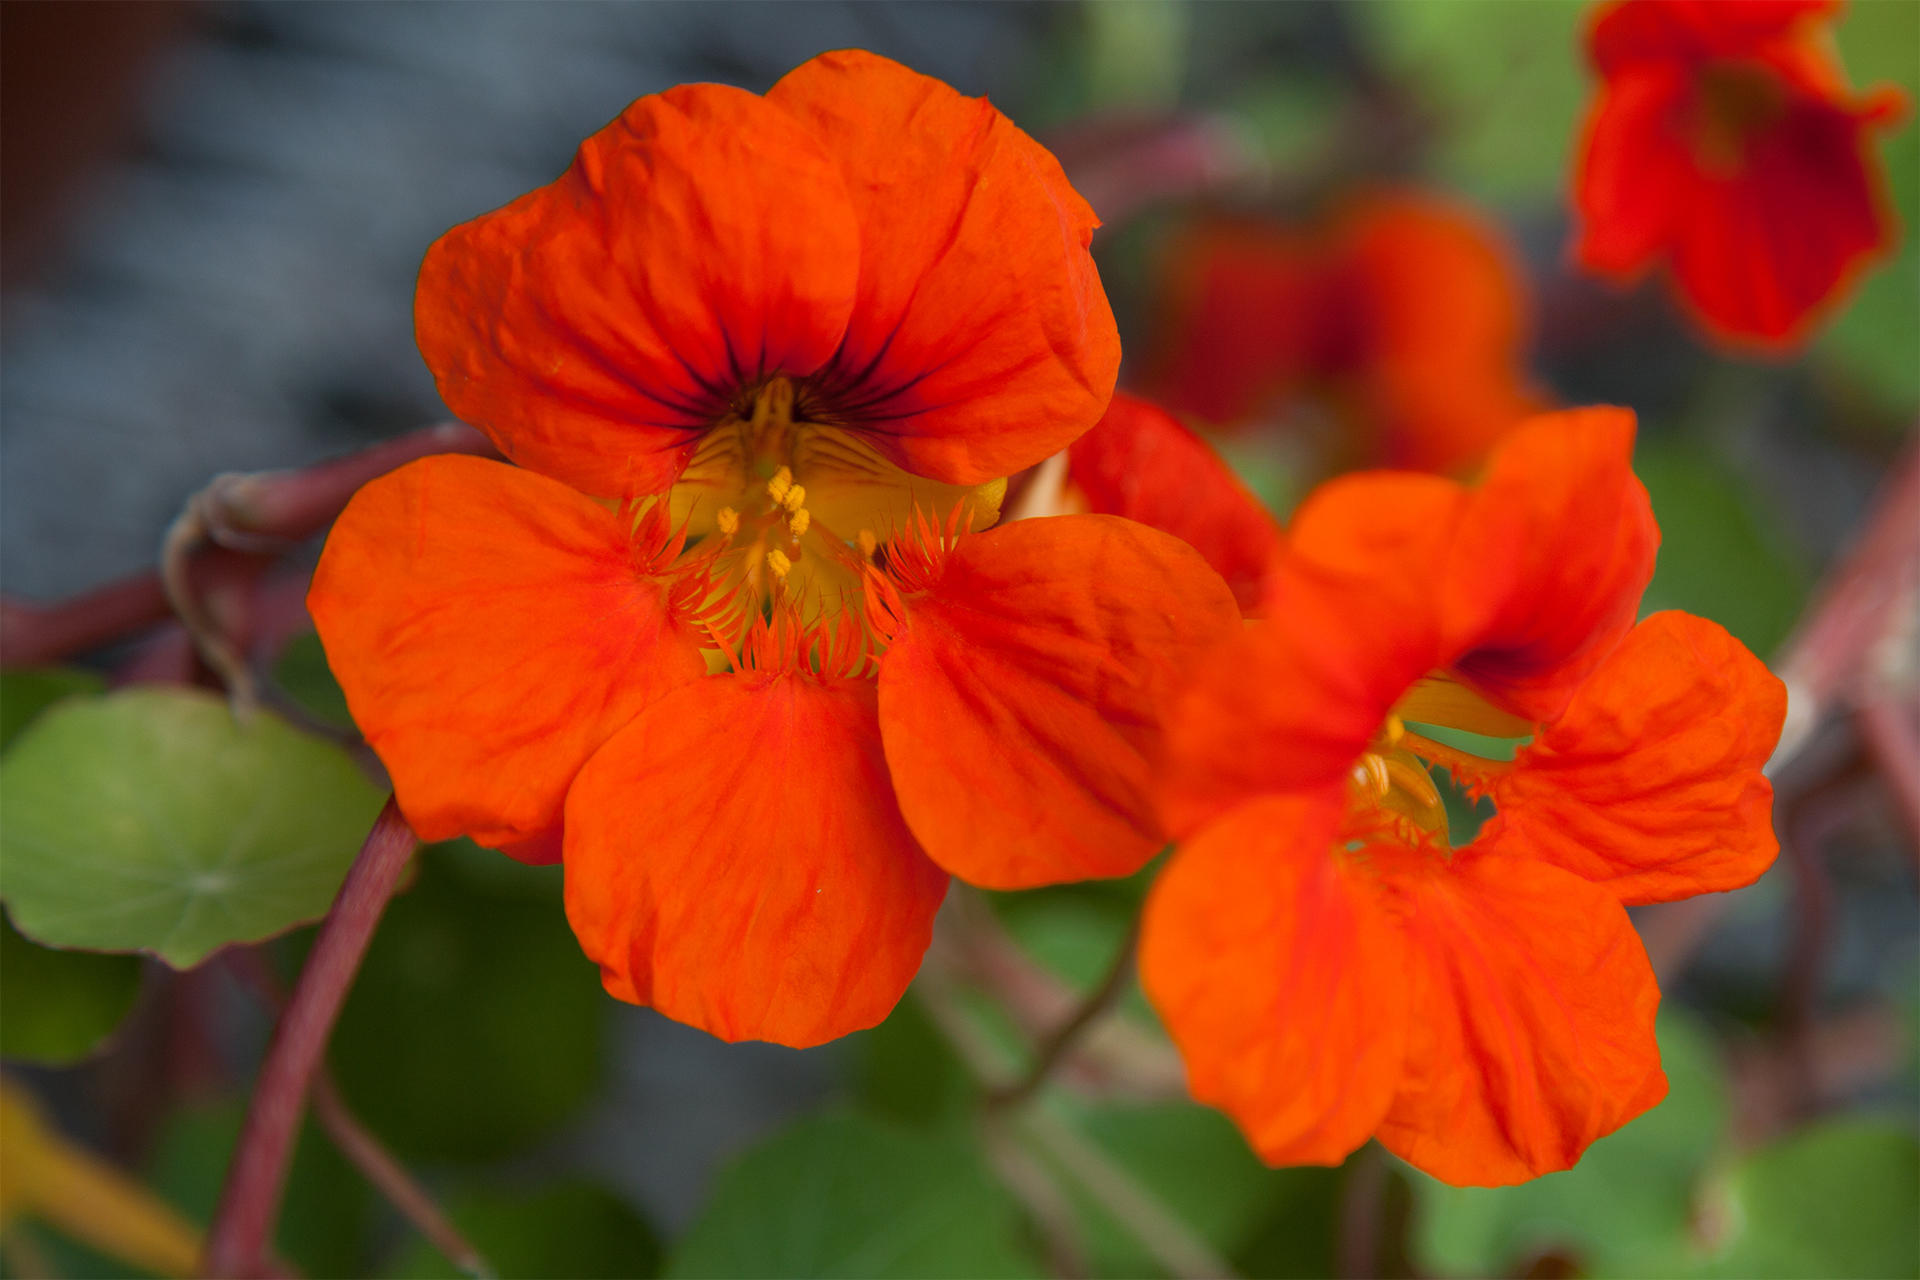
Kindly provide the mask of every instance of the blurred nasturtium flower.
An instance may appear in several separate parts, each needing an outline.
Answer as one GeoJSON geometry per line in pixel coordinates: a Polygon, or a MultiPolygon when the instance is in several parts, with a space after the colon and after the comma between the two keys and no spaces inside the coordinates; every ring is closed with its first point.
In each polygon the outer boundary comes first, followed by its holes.
{"type": "Polygon", "coordinates": [[[992,107],[875,55],[843,51],[804,63],[762,96],[718,85],[685,86],[639,100],[586,143],[560,180],[448,233],[428,252],[417,292],[417,337],[445,400],[519,466],[466,457],[425,458],[364,487],[337,523],[317,569],[309,605],[356,720],[390,772],[404,816],[429,841],[463,834],[532,862],[565,861],[568,918],[611,993],[724,1036],[811,1045],[884,1018],[917,970],[949,873],[1003,887],[1131,873],[1164,843],[1145,785],[1165,689],[1202,645],[1239,622],[1231,593],[1193,550],[1148,526],[1097,514],[993,525],[1008,475],[1060,451],[1106,409],[1120,355],[1112,317],[1087,248],[1096,220],[1047,153],[992,107]]]}
{"type": "Polygon", "coordinates": [[[1659,1101],[1667,1089],[1652,1028],[1659,989],[1623,906],[1734,888],[1757,878],[1774,859],[1770,786],[1761,774],[1785,717],[1783,685],[1715,623],[1672,611],[1633,621],[1659,540],[1646,495],[1630,469],[1633,420],[1625,410],[1595,409],[1539,416],[1498,445],[1477,487],[1417,474],[1367,472],[1331,482],[1304,504],[1271,579],[1265,619],[1222,643],[1171,715],[1162,812],[1181,845],[1147,902],[1141,963],[1144,985],[1185,1057],[1194,1096],[1232,1114],[1260,1155],[1273,1163],[1336,1163],[1373,1135],[1403,1159],[1452,1184],[1504,1184],[1571,1166],[1587,1146],[1659,1101]],[[1473,841],[1453,848],[1441,777],[1497,809],[1473,841]]]}
{"type": "Polygon", "coordinates": [[[1262,423],[1311,425],[1316,414],[1326,420],[1339,467],[1378,465],[1447,472],[1477,462],[1502,432],[1546,404],[1525,373],[1531,304],[1523,271],[1496,227],[1460,206],[1418,191],[1382,189],[1354,195],[1317,226],[1302,228],[1244,218],[1208,220],[1184,231],[1167,253],[1163,301],[1145,387],[1158,401],[1220,429],[1262,423]]]}
{"type": "Polygon", "coordinates": [[[1792,349],[1870,260],[1894,244],[1895,226],[1870,134],[1897,118],[1905,106],[1900,92],[1886,87],[1857,98],[1850,91],[1826,26],[1840,0],[1624,0],[1598,8],[1589,31],[1589,55],[1603,82],[1586,123],[1574,194],[1579,223],[1574,252],[1584,268],[1625,283],[1665,258],[1680,296],[1705,328],[1723,339],[1768,350],[1792,349]]]}

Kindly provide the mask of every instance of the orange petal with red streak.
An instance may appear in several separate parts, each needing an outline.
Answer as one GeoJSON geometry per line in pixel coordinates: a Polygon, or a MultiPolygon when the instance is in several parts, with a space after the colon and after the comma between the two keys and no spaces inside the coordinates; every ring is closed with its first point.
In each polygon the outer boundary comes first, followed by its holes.
{"type": "Polygon", "coordinates": [[[1571,1167],[1590,1144],[1657,1103],[1667,1091],[1653,1028],[1659,993],[1642,945],[1619,902],[1607,891],[1546,863],[1496,855],[1472,845],[1443,862],[1396,877],[1408,947],[1405,971],[1410,1013],[1404,1077],[1378,1137],[1392,1152],[1426,1172],[1453,1185],[1503,1185],[1571,1167]]]}
{"type": "Polygon", "coordinates": [[[1515,428],[1495,450],[1461,527],[1454,591],[1463,617],[1486,610],[1464,656],[1454,665],[1459,674],[1510,710],[1536,722],[1552,718],[1632,626],[1652,571],[1659,535],[1645,489],[1631,471],[1634,417],[1624,408],[1590,408],[1540,415],[1515,428]]]}
{"type": "MultiPolygon", "coordinates": [[[[1112,392],[1120,356],[1117,329],[1088,248],[1098,220],[1069,183],[1053,156],[989,104],[869,52],[850,50],[820,55],[789,73],[766,96],[803,123],[844,172],[860,229],[859,289],[842,347],[818,379],[818,394],[834,420],[871,433],[869,440],[908,471],[947,483],[978,484],[1014,473],[1058,451],[1098,420],[1112,392]]],[[[811,212],[792,224],[811,235],[811,212]]]]}
{"type": "Polygon", "coordinates": [[[1117,517],[1081,515],[1024,520],[959,540],[932,589],[906,598],[906,624],[883,655],[879,677],[881,722],[889,766],[909,823],[934,861],[971,883],[1002,889],[1132,873],[1166,843],[1149,801],[1150,759],[1158,748],[1165,703],[1202,649],[1241,624],[1231,594],[1195,551],[1169,535],[1117,517]]]}
{"type": "Polygon", "coordinates": [[[1402,1067],[1408,995],[1404,969],[1405,945],[1366,866],[1334,853],[1345,790],[1336,786],[1316,795],[1262,799],[1240,807],[1183,843],[1153,887],[1144,913],[1140,963],[1143,987],[1182,1054],[1193,1096],[1230,1114],[1260,1157],[1272,1164],[1337,1164],[1370,1137],[1387,1113],[1402,1067]]]}
{"type": "Polygon", "coordinates": [[[1762,772],[1778,741],[1786,710],[1786,688],[1756,658],[1715,623],[1683,613],[1663,611],[1642,621],[1577,693],[1563,716],[1548,725],[1491,784],[1499,817],[1481,840],[1513,855],[1545,859],[1609,890],[1631,905],[1741,887],[1760,877],[1779,849],[1771,824],[1772,789],[1762,772]]]}
{"type": "Polygon", "coordinates": [[[755,94],[719,85],[689,85],[639,99],[581,146],[573,166],[557,181],[448,232],[426,254],[415,299],[417,340],[449,408],[484,431],[512,460],[601,497],[623,497],[664,488],[678,473],[700,431],[725,414],[732,398],[763,375],[810,375],[835,353],[854,302],[863,249],[841,169],[800,122],[755,94]]]}
{"type": "Polygon", "coordinates": [[[696,641],[671,618],[661,582],[645,576],[623,518],[552,479],[488,460],[460,455],[423,458],[369,483],[358,492],[331,530],[307,602],[356,722],[386,766],[407,822],[427,841],[468,835],[489,846],[528,844],[518,856],[541,862],[540,845],[558,822],[566,789],[583,763],[611,735],[657,696],[705,671],[696,641]]]}
{"type": "Polygon", "coordinates": [[[756,1039],[805,1048],[875,1024],[892,1009],[919,968],[948,879],[917,847],[894,800],[880,744],[871,680],[823,679],[791,670],[778,674],[720,675],[687,685],[657,702],[592,757],[567,798],[565,862],[567,918],[610,993],[732,1041],[756,1039]]]}

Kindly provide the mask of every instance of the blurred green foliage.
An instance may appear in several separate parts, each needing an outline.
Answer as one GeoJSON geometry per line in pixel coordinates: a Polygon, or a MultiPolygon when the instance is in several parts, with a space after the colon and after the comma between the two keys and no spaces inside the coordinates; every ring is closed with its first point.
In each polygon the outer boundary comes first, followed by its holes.
{"type": "MultiPolygon", "coordinates": [[[[618,1196],[595,1183],[574,1179],[527,1188],[501,1185],[466,1187],[445,1198],[440,1208],[491,1267],[498,1280],[539,1280],[562,1276],[577,1280],[652,1277],[660,1271],[661,1247],[650,1225],[618,1196]]],[[[465,1275],[423,1238],[414,1236],[381,1273],[392,1280],[452,1280],[465,1275]]]]}
{"type": "Polygon", "coordinates": [[[1819,339],[1818,349],[1877,398],[1889,424],[1905,429],[1920,410],[1920,118],[1915,118],[1920,93],[1920,4],[1891,0],[1867,0],[1849,6],[1836,27],[1837,40],[1852,83],[1862,90],[1889,83],[1906,91],[1909,105],[1904,119],[1877,145],[1888,178],[1888,191],[1901,228],[1900,248],[1890,261],[1874,263],[1853,297],[1844,300],[1832,328],[1819,339]]]}
{"type": "Polygon", "coordinates": [[[1491,201],[1558,199],[1570,174],[1583,110],[1592,88],[1583,50],[1584,21],[1589,6],[1576,0],[1381,0],[1355,9],[1390,72],[1419,95],[1437,130],[1434,161],[1438,177],[1471,195],[1491,201]]]}
{"type": "MultiPolygon", "coordinates": [[[[337,1152],[316,1124],[309,1121],[303,1128],[294,1155],[274,1243],[275,1252],[310,1276],[341,1276],[364,1274],[368,1266],[367,1239],[374,1217],[374,1196],[361,1175],[337,1152]]],[[[193,1221],[206,1224],[212,1219],[245,1113],[240,1098],[182,1106],[169,1115],[155,1141],[145,1172],[154,1191],[193,1221]]]]}
{"type": "Polygon", "coordinates": [[[382,801],[344,750],[299,733],[265,711],[239,723],[221,697],[195,690],[151,687],[63,701],[38,718],[0,760],[0,893],[20,931],[49,945],[153,953],[177,968],[191,967],[225,944],[259,940],[325,914],[382,801]]]}
{"type": "Polygon", "coordinates": [[[105,680],[95,672],[72,668],[15,668],[0,672],[0,751],[6,750],[22,730],[46,708],[67,697],[102,692],[105,687],[105,680]]]}
{"type": "Polygon", "coordinates": [[[1920,1230],[1916,1230],[1916,1206],[1920,1206],[1920,1146],[1911,1124],[1860,1118],[1814,1124],[1737,1162],[1703,1195],[1704,1244],[1674,1259],[1672,1274],[1730,1280],[1783,1277],[1904,1277],[1920,1274],[1920,1230]]]}
{"type": "Polygon", "coordinates": [[[339,728],[351,728],[353,723],[344,694],[333,676],[317,633],[308,631],[295,636],[282,652],[274,667],[274,682],[295,704],[321,724],[339,728]]]}
{"type": "Polygon", "coordinates": [[[581,955],[559,902],[560,868],[529,868],[463,841],[429,847],[419,856],[416,881],[393,900],[371,946],[331,1042],[330,1058],[342,1091],[365,1121],[407,1159],[458,1161],[493,1159],[519,1151],[563,1123],[579,1109],[602,1076],[604,1027],[609,1008],[594,966],[581,955]]]}
{"type": "Polygon", "coordinates": [[[666,1274],[675,1277],[1011,1277],[1037,1275],[1044,1269],[1029,1244],[1018,1207],[969,1143],[945,1134],[897,1128],[858,1113],[832,1112],[803,1119],[740,1156],[717,1177],[703,1211],[674,1248],[666,1274]]]}
{"type": "Polygon", "coordinates": [[[41,947],[23,938],[8,921],[0,918],[0,1057],[42,1065],[66,1065],[89,1057],[107,1040],[133,1005],[140,987],[141,964],[137,957],[41,947]]]}
{"type": "Polygon", "coordinates": [[[1776,522],[1766,519],[1736,475],[1701,445],[1683,441],[1660,440],[1643,444],[1635,455],[1635,470],[1647,488],[1662,534],[1655,575],[1642,602],[1642,614],[1665,609],[1682,609],[1717,621],[1756,654],[1766,657],[1783,641],[1799,616],[1810,585],[1810,576],[1776,522]]]}

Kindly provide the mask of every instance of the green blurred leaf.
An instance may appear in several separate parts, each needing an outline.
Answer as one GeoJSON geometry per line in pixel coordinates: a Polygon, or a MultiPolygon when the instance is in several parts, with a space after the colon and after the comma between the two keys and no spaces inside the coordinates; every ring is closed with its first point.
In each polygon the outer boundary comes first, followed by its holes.
{"type": "Polygon", "coordinates": [[[317,721],[342,728],[353,728],[353,722],[344,694],[331,671],[317,633],[309,631],[294,637],[282,652],[274,668],[274,680],[284,693],[317,721]]]}
{"type": "Polygon", "coordinates": [[[1663,1015],[1658,1031],[1670,1092],[1659,1106],[1592,1145],[1574,1169],[1508,1188],[1454,1188],[1417,1173],[1411,1176],[1416,1196],[1415,1256],[1424,1267],[1440,1274],[1467,1275],[1514,1274],[1527,1259],[1549,1250],[1574,1253],[1591,1273],[1661,1274],[1644,1268],[1650,1259],[1667,1259],[1688,1230],[1695,1182],[1720,1140],[1727,1114],[1725,1084],[1706,1033],[1679,1014],[1663,1015]]]}
{"type": "Polygon", "coordinates": [[[560,868],[524,868],[499,855],[460,842],[425,850],[414,886],[393,901],[372,944],[331,1041],[330,1055],[341,1090],[366,1122],[397,1150],[412,1159],[488,1159],[517,1151],[570,1117],[600,1079],[604,1022],[612,1004],[601,988],[596,967],[582,956],[559,903],[560,868]]]}
{"type": "Polygon", "coordinates": [[[136,957],[44,948],[25,939],[6,921],[0,918],[0,1057],[43,1065],[65,1065],[82,1060],[97,1050],[119,1025],[134,1003],[140,984],[140,962],[136,957]]]}
{"type": "MultiPolygon", "coordinates": [[[[1897,256],[1874,265],[1854,298],[1819,342],[1819,349],[1880,399],[1891,421],[1904,428],[1920,408],[1920,122],[1910,106],[1906,120],[1877,147],[1887,175],[1889,194],[1899,215],[1901,239],[1897,256]]],[[[1837,39],[1853,83],[1865,87],[1893,83],[1907,91],[1910,103],[1920,103],[1920,4],[1879,2],[1850,5],[1837,26],[1837,39]]]]}
{"type": "Polygon", "coordinates": [[[1443,175],[1479,197],[1497,200],[1524,198],[1559,200],[1570,171],[1581,112],[1592,86],[1584,65],[1582,26],[1587,5],[1577,0],[1381,0],[1355,9],[1372,29],[1392,70],[1419,88],[1440,118],[1438,159],[1443,175]]]}
{"type": "Polygon", "coordinates": [[[912,990],[878,1026],[847,1038],[854,1055],[854,1087],[857,1103],[882,1118],[918,1125],[934,1124],[961,1114],[976,1094],[970,1076],[912,990]]]}
{"type": "MultiPolygon", "coordinates": [[[[1104,1105],[1067,1107],[1070,1123],[1188,1227],[1223,1255],[1232,1255],[1251,1242],[1277,1199],[1294,1186],[1286,1174],[1263,1167],[1225,1116],[1194,1104],[1174,1102],[1141,1106],[1104,1105]]],[[[1076,1195],[1087,1231],[1088,1260],[1095,1275],[1152,1276],[1163,1272],[1125,1223],[1118,1222],[1083,1195],[1076,1195]]]]}
{"type": "Polygon", "coordinates": [[[977,1150],[956,1137],[901,1130],[859,1115],[829,1114],[805,1119],[742,1155],[718,1175],[709,1202],[674,1251],[667,1274],[677,1277],[1005,1277],[1038,1275],[1042,1267],[1025,1245],[1018,1206],[988,1173],[977,1150]]]}
{"type": "Polygon", "coordinates": [[[1920,1144],[1909,1126],[1867,1119],[1850,1119],[1813,1126],[1750,1155],[1705,1196],[1706,1235],[1718,1235],[1709,1258],[1696,1261],[1689,1274],[1725,1278],[1809,1277],[1910,1277],[1920,1273],[1920,1231],[1916,1231],[1916,1206],[1920,1206],[1920,1144]]]}
{"type": "MultiPolygon", "coordinates": [[[[307,1122],[295,1150],[273,1244],[276,1250],[308,1276],[364,1275],[367,1232],[372,1220],[373,1196],[363,1177],[332,1146],[318,1126],[307,1122]]],[[[245,1104],[238,1101],[191,1105],[169,1112],[159,1131],[146,1166],[147,1181],[153,1190],[191,1220],[204,1224],[211,1221],[242,1125],[245,1104]]]]}
{"type": "Polygon", "coordinates": [[[27,724],[52,704],[70,696],[100,692],[106,686],[103,678],[94,672],[68,668],[16,668],[0,672],[0,751],[4,751],[27,724]]]}
{"type": "Polygon", "coordinates": [[[1666,441],[1643,445],[1636,453],[1634,467],[1649,492],[1662,535],[1655,575],[1643,601],[1642,614],[1664,609],[1682,609],[1716,621],[1763,659],[1782,641],[1798,617],[1808,590],[1809,576],[1775,528],[1761,516],[1748,493],[1726,466],[1698,447],[1666,441]]]}
{"type": "MultiPolygon", "coordinates": [[[[446,1198],[440,1207],[503,1280],[535,1280],[563,1276],[575,1280],[657,1276],[661,1259],[660,1241],[645,1219],[611,1191],[586,1181],[565,1181],[529,1191],[470,1187],[446,1198]]],[[[454,1280],[465,1275],[427,1241],[415,1235],[383,1273],[387,1277],[429,1280],[454,1280]]]]}
{"type": "Polygon", "coordinates": [[[1092,107],[1169,107],[1177,102],[1185,78],[1189,37],[1189,6],[1176,0],[1088,0],[1081,10],[1086,29],[1088,91],[1092,107]]]}
{"type": "Polygon", "coordinates": [[[224,945],[266,938],[325,913],[381,804],[381,797],[344,752],[260,712],[243,727],[213,694],[177,688],[137,688],[94,699],[70,700],[46,712],[0,761],[0,892],[23,934],[49,945],[115,951],[150,951],[177,968],[190,967],[224,945]]]}

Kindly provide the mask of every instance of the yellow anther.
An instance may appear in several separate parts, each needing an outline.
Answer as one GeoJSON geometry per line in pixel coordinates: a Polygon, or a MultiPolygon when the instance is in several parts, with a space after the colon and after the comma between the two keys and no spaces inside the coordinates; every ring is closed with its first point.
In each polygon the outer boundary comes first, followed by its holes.
{"type": "Polygon", "coordinates": [[[783,552],[776,548],[767,551],[766,562],[769,569],[777,579],[784,581],[793,568],[792,560],[783,552]]]}
{"type": "Polygon", "coordinates": [[[723,506],[716,514],[716,524],[720,533],[729,537],[737,533],[740,525],[740,514],[732,508],[723,506]]]}
{"type": "Polygon", "coordinates": [[[856,542],[862,558],[871,561],[877,552],[878,543],[876,535],[869,529],[863,528],[858,531],[856,542]]]}
{"type": "Polygon", "coordinates": [[[1386,719],[1383,731],[1384,744],[1390,748],[1396,746],[1405,735],[1406,730],[1403,720],[1396,715],[1389,714],[1386,719]]]}
{"type": "Polygon", "coordinates": [[[796,538],[805,535],[810,526],[810,512],[803,508],[793,512],[789,521],[789,530],[792,536],[796,538]]]}
{"type": "Polygon", "coordinates": [[[804,486],[797,484],[792,484],[783,495],[776,496],[776,500],[790,513],[797,513],[804,505],[806,494],[804,486]]]}
{"type": "Polygon", "coordinates": [[[784,505],[787,498],[793,487],[792,473],[789,467],[781,466],[768,481],[767,490],[774,502],[784,505]]]}

